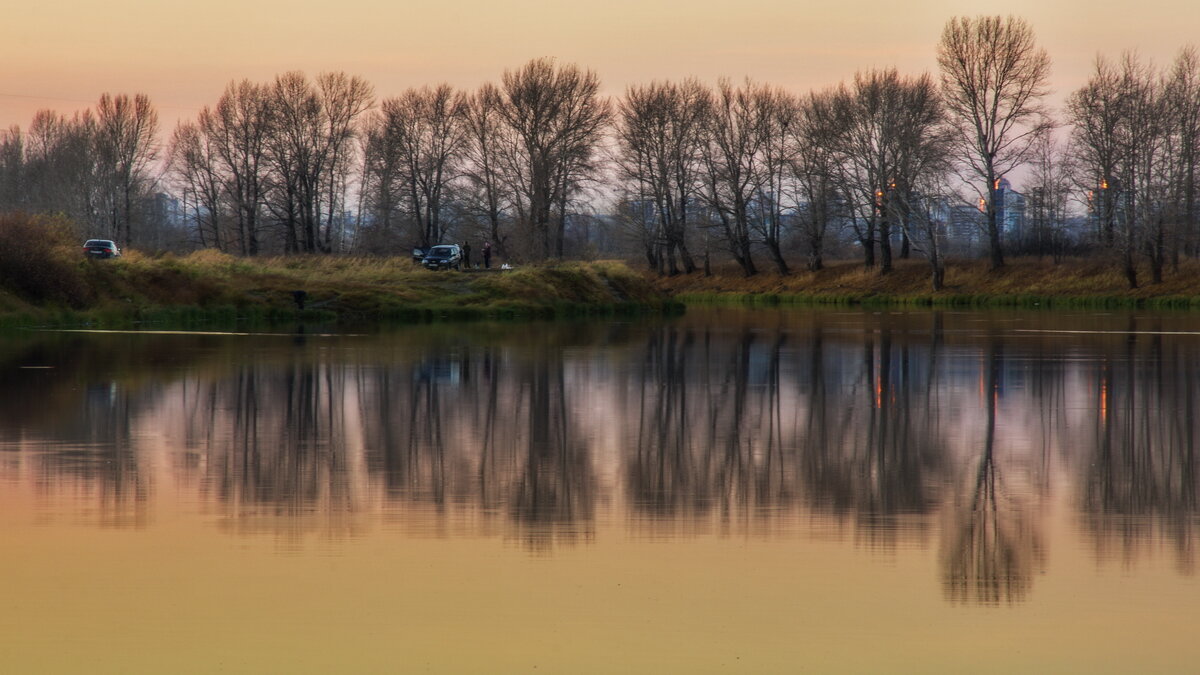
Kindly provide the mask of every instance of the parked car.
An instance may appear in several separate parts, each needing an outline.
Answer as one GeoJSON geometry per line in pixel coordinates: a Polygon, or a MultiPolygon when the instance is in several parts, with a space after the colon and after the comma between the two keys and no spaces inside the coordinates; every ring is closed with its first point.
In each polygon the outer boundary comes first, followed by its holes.
{"type": "Polygon", "coordinates": [[[421,247],[414,247],[412,254],[412,259],[415,264],[421,264],[423,261],[428,249],[421,247]]]}
{"type": "Polygon", "coordinates": [[[452,244],[450,245],[439,245],[431,247],[423,259],[422,264],[428,269],[434,270],[451,269],[461,269],[462,254],[460,246],[452,244]]]}
{"type": "Polygon", "coordinates": [[[86,257],[91,258],[107,258],[118,257],[122,254],[120,249],[112,240],[90,239],[83,244],[83,251],[86,257]]]}

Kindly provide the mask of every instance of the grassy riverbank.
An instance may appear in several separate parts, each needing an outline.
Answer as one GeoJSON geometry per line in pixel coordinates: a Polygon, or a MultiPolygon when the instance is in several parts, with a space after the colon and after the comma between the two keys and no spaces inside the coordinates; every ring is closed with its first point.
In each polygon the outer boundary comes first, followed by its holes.
{"type": "Polygon", "coordinates": [[[856,262],[836,262],[819,272],[798,271],[787,276],[766,272],[747,278],[731,265],[708,277],[700,273],[661,278],[618,262],[568,262],[507,270],[431,272],[414,265],[409,258],[361,258],[337,256],[301,256],[247,259],[207,250],[184,256],[147,256],[134,251],[112,260],[84,260],[76,237],[66,225],[45,219],[0,216],[0,324],[12,326],[49,325],[95,325],[109,327],[153,324],[184,327],[214,324],[305,322],[349,324],[450,319],[562,317],[678,311],[682,303],[714,303],[947,306],[980,307],[1125,307],[1200,308],[1200,261],[1184,261],[1159,284],[1151,284],[1145,271],[1141,288],[1131,290],[1112,261],[1011,259],[1003,269],[992,271],[984,260],[949,263],[944,291],[931,292],[927,266],[922,261],[898,261],[894,271],[884,277],[856,262]],[[303,292],[304,308],[297,306],[297,291],[303,292]]]}
{"type": "Polygon", "coordinates": [[[1181,261],[1178,270],[1167,270],[1163,283],[1151,284],[1148,269],[1142,273],[1140,288],[1131,290],[1116,263],[1099,260],[1069,260],[1056,264],[1048,260],[1014,258],[1001,270],[991,271],[986,260],[961,261],[948,264],[944,290],[931,292],[928,265],[922,261],[898,261],[893,272],[881,277],[876,270],[865,270],[859,262],[837,262],[816,273],[801,270],[785,276],[768,272],[745,278],[735,267],[722,268],[709,278],[700,273],[657,279],[658,289],[687,304],[731,302],[761,304],[895,305],[987,307],[1125,307],[1200,308],[1200,261],[1181,261]]]}
{"type": "Polygon", "coordinates": [[[27,241],[19,253],[0,239],[0,316],[9,325],[87,324],[105,326],[148,324],[191,326],[213,323],[305,321],[342,324],[449,319],[560,317],[670,311],[679,308],[645,276],[614,262],[565,263],[508,270],[431,272],[415,266],[409,258],[366,258],[318,256],[243,259],[209,250],[182,256],[146,256],[133,251],[111,260],[84,260],[77,246],[27,241]],[[295,291],[304,291],[304,309],[298,308],[295,291]]]}

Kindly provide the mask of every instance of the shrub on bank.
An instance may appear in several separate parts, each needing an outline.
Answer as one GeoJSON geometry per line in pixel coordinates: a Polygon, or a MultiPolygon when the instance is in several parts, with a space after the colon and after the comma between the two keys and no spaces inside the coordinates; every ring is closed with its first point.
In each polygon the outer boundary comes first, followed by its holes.
{"type": "Polygon", "coordinates": [[[86,278],[85,262],[81,253],[81,245],[67,222],[59,218],[16,213],[0,215],[0,285],[31,303],[81,308],[86,307],[95,295],[86,278]]]}

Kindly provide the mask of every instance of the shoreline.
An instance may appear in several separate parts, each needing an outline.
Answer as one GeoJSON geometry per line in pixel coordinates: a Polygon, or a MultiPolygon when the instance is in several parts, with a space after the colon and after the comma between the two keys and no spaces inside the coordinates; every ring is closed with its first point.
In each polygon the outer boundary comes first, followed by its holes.
{"type": "Polygon", "coordinates": [[[988,270],[986,260],[948,263],[945,290],[929,291],[927,266],[921,261],[899,261],[888,276],[865,268],[858,262],[834,262],[819,272],[761,273],[748,278],[728,267],[709,277],[700,272],[664,277],[615,261],[573,262],[521,266],[505,270],[430,271],[414,267],[407,258],[297,257],[243,259],[209,250],[181,257],[131,254],[121,259],[98,261],[59,258],[46,262],[53,274],[45,275],[40,286],[7,284],[0,288],[0,325],[8,327],[259,326],[295,324],[354,326],[490,320],[534,320],[618,316],[678,315],[688,306],[706,305],[1003,308],[1048,309],[1059,308],[1200,309],[1200,261],[1185,260],[1160,283],[1129,290],[1116,267],[1101,261],[1014,259],[999,271],[988,270]]]}

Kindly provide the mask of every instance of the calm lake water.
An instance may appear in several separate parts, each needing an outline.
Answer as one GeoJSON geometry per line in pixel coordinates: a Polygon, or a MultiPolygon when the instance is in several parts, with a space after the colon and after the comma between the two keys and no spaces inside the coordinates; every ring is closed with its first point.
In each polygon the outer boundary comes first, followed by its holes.
{"type": "Polygon", "coordinates": [[[6,672],[792,673],[797,672],[1193,672],[1200,667],[1200,314],[904,312],[712,309],[671,320],[561,324],[421,326],[364,336],[23,333],[0,338],[0,660],[6,672]]]}

